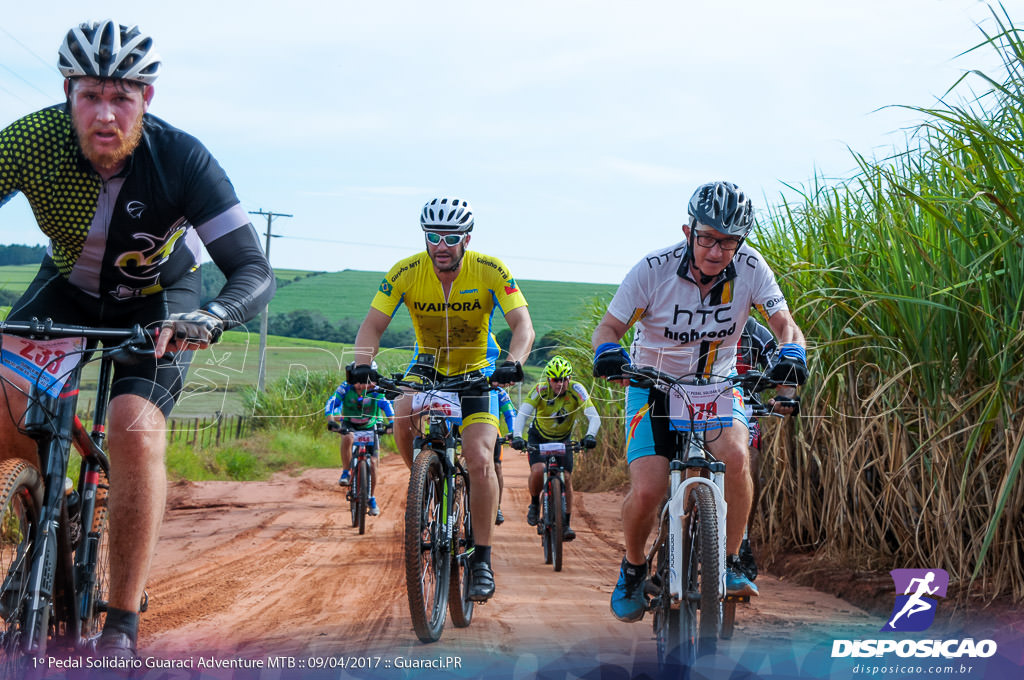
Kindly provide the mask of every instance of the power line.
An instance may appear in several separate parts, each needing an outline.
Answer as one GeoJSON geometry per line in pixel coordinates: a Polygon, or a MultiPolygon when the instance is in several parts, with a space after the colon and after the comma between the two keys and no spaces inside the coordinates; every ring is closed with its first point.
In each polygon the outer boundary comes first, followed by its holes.
{"type": "Polygon", "coordinates": [[[49,68],[53,69],[59,73],[59,70],[50,62],[48,62],[19,40],[8,31],[0,26],[0,30],[13,41],[34,57],[41,63],[49,68]]]}
{"type": "MultiPolygon", "coordinates": [[[[269,303],[264,309],[261,317],[257,385],[257,392],[262,394],[264,390],[266,363],[266,353],[269,313],[269,303]]],[[[271,238],[279,238],[280,235],[272,234],[272,223],[275,217],[294,217],[290,214],[276,213],[272,211],[265,211],[261,209],[257,211],[249,211],[249,214],[265,216],[267,219],[265,255],[269,263],[271,238]]]]}
{"type": "MultiPolygon", "coordinates": [[[[568,260],[561,258],[539,257],[533,254],[525,255],[512,255],[508,253],[502,253],[502,259],[527,259],[537,262],[552,262],[556,264],[583,264],[595,266],[623,268],[623,262],[597,262],[585,260],[568,260]]],[[[340,241],[333,239],[311,239],[307,237],[288,237],[279,235],[275,232],[274,239],[289,239],[293,241],[310,241],[318,243],[335,243],[344,246],[363,246],[369,248],[389,248],[393,250],[401,250],[408,251],[410,247],[376,243],[363,243],[356,241],[340,241]]]]}

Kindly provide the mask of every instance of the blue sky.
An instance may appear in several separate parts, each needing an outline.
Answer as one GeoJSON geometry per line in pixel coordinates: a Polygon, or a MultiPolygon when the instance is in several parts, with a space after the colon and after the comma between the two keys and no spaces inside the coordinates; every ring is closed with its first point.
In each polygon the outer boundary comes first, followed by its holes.
{"type": "MultiPolygon", "coordinates": [[[[517,277],[616,283],[642,254],[679,239],[688,198],[698,184],[717,178],[738,182],[762,205],[779,202],[786,183],[802,185],[818,173],[830,179],[848,176],[856,168],[850,150],[877,158],[905,145],[906,131],[923,116],[896,105],[931,106],[967,69],[998,70],[990,50],[956,57],[984,39],[978,26],[994,30],[989,7],[978,0],[862,0],[856,3],[789,0],[770,2],[515,2],[201,2],[60,2],[7,7],[0,31],[0,126],[62,97],[55,50],[67,29],[80,21],[112,18],[151,33],[165,64],[150,112],[198,137],[224,165],[246,209],[294,214],[275,221],[271,257],[274,266],[333,271],[347,268],[380,270],[423,247],[417,219],[422,204],[435,195],[457,195],[472,202],[478,219],[471,248],[500,256],[517,277]]],[[[22,196],[0,208],[0,242],[44,243],[22,196]]],[[[1024,1],[1004,2],[1014,20],[1024,21],[1024,1]]]]}

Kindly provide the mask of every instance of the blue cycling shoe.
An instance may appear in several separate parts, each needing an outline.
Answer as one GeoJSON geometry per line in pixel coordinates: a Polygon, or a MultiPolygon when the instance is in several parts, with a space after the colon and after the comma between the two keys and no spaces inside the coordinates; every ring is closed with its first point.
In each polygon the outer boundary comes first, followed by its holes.
{"type": "Polygon", "coordinates": [[[646,608],[646,601],[644,597],[644,583],[646,579],[646,565],[637,566],[631,564],[624,558],[621,565],[619,579],[611,597],[611,609],[614,616],[622,622],[636,622],[643,618],[646,608]]]}
{"type": "Polygon", "coordinates": [[[738,562],[738,557],[735,562],[730,562],[729,566],[726,571],[726,594],[729,596],[755,596],[759,594],[758,588],[748,577],[743,571],[738,562]]]}

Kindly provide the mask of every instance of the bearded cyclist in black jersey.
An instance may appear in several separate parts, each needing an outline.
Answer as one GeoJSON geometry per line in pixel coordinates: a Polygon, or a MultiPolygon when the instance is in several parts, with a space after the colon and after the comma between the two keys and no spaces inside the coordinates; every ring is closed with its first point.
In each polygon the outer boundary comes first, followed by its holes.
{"type": "MultiPolygon", "coordinates": [[[[151,38],[137,28],[108,21],[72,27],[59,47],[59,69],[64,76],[65,102],[28,115],[0,131],[0,206],[20,190],[28,200],[41,229],[50,239],[47,255],[27,291],[12,307],[8,319],[52,318],[62,324],[111,327],[149,326],[159,328],[155,360],[115,368],[109,414],[110,490],[110,594],[105,626],[97,645],[97,655],[135,657],[140,605],[164,510],[167,483],[164,463],[166,420],[182,387],[193,350],[208,347],[226,330],[253,318],[273,296],[276,282],[257,235],[222,168],[196,139],[147,113],[161,65],[151,38]],[[200,257],[203,246],[225,275],[226,283],[215,299],[200,307],[200,257]]],[[[0,416],[1,455],[35,456],[35,443],[19,435],[14,421],[0,416]]],[[[0,391],[0,413],[23,413],[14,390],[0,391]]]]}

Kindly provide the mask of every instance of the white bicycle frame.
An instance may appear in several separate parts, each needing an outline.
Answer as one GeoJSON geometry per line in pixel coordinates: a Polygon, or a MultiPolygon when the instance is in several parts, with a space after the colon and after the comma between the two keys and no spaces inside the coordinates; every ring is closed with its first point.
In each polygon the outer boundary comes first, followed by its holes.
{"type": "MultiPolygon", "coordinates": [[[[698,485],[704,485],[710,489],[715,500],[718,531],[718,554],[720,581],[718,585],[718,595],[720,600],[725,593],[726,527],[727,506],[724,496],[725,472],[715,472],[712,479],[700,477],[683,478],[683,470],[670,470],[670,499],[667,505],[669,525],[669,590],[673,598],[680,601],[683,596],[683,525],[682,521],[686,511],[686,501],[691,489],[698,485]]],[[[703,452],[694,440],[698,435],[691,432],[689,458],[703,458],[703,452]]]]}

